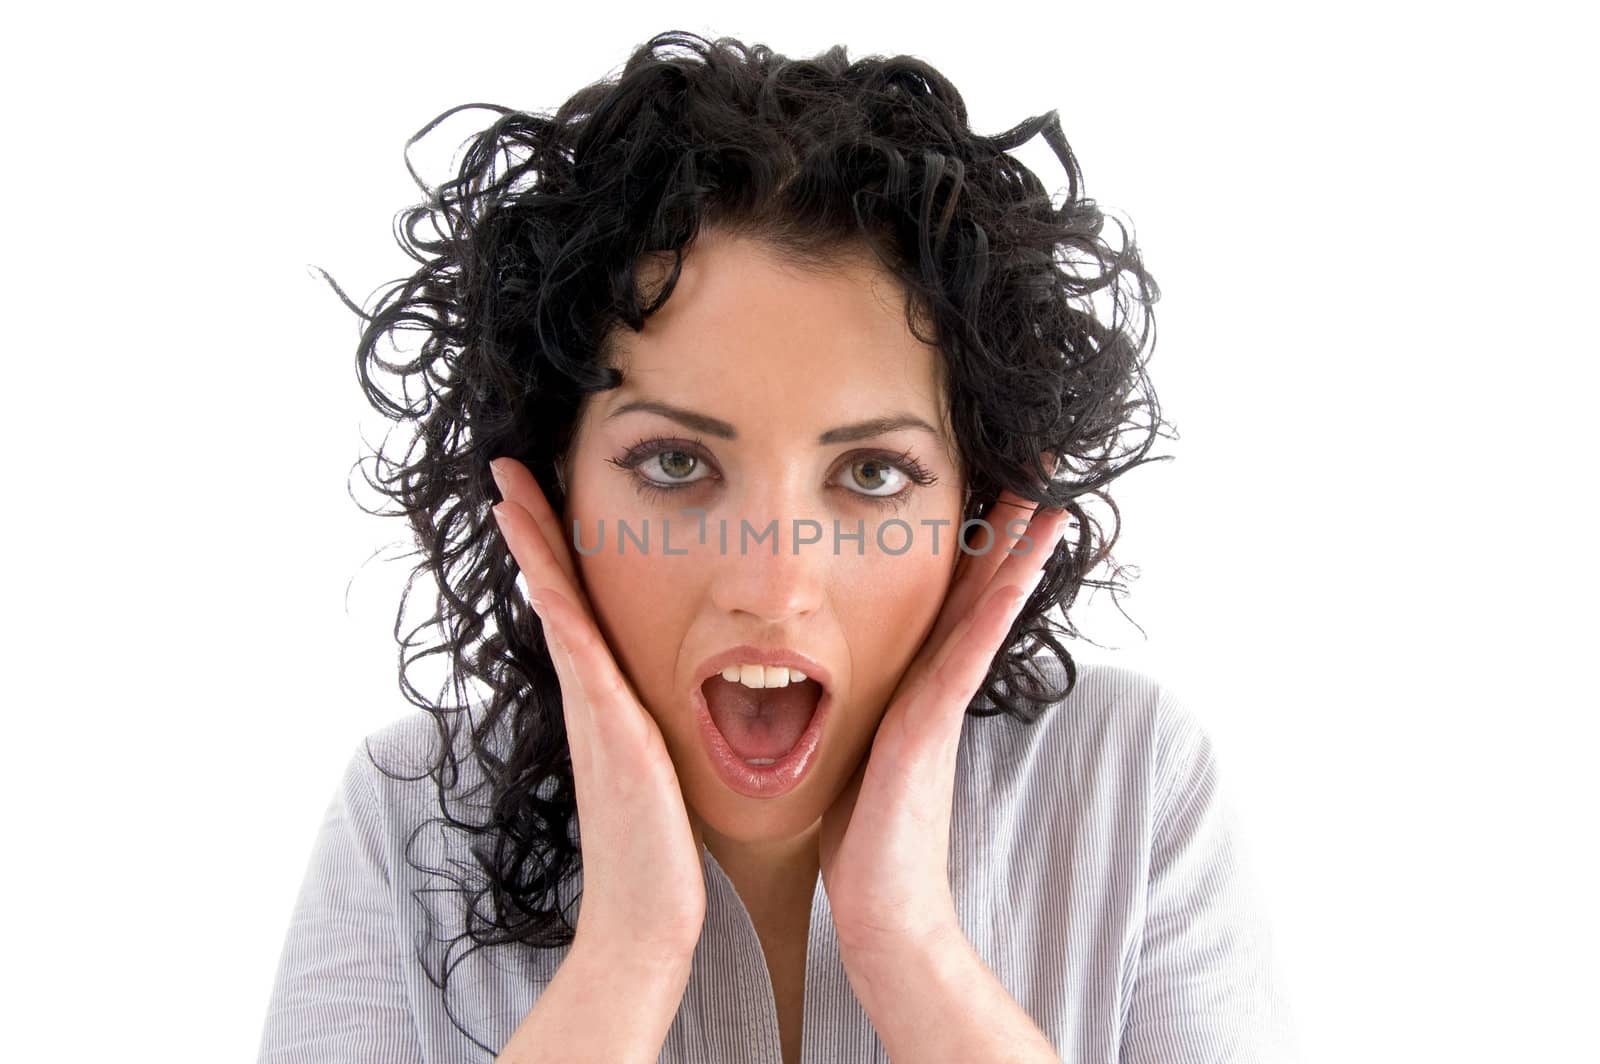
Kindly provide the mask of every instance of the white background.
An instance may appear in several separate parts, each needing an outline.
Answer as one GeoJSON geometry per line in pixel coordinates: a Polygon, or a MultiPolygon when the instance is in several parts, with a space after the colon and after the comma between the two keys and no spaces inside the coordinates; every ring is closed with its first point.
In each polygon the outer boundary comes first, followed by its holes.
{"type": "MultiPolygon", "coordinates": [[[[1124,605],[1147,638],[1101,596],[1083,622],[1100,643],[1082,656],[1143,667],[1174,687],[1212,732],[1279,950],[1308,1061],[1572,1059],[1593,1047],[1579,1021],[1595,1004],[1594,689],[1579,665],[1592,657],[1594,333],[1590,330],[1596,237],[1591,28],[1552,6],[1052,3],[1032,12],[990,4],[935,16],[814,2],[763,15],[754,4],[645,5],[439,4],[70,8],[8,17],[5,78],[7,576],[6,732],[8,1060],[252,1060],[283,935],[320,815],[361,736],[412,710],[396,687],[392,618],[405,572],[400,524],[363,515],[346,492],[354,462],[385,425],[365,407],[354,376],[355,321],[306,267],[326,266],[358,300],[407,268],[388,227],[415,192],[400,162],[403,140],[443,108],[476,99],[543,111],[621,64],[633,45],[666,28],[732,35],[802,56],[842,42],[855,54],[908,52],[932,61],[962,89],[980,133],[1055,107],[1098,201],[1130,218],[1163,292],[1152,376],[1181,437],[1123,483],[1120,559],[1142,571],[1124,605]]],[[[1023,155],[1053,188],[1063,179],[1038,141],[1023,155]]]]}

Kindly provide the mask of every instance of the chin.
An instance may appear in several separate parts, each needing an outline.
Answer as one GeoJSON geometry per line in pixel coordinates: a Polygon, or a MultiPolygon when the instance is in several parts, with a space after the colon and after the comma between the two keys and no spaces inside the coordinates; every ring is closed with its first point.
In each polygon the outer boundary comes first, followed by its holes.
{"type": "Polygon", "coordinates": [[[700,818],[705,830],[729,841],[747,845],[790,840],[806,832],[817,824],[831,801],[802,789],[781,799],[765,800],[749,798],[728,790],[714,779],[704,781],[711,792],[708,800],[690,803],[690,809],[700,818]]]}

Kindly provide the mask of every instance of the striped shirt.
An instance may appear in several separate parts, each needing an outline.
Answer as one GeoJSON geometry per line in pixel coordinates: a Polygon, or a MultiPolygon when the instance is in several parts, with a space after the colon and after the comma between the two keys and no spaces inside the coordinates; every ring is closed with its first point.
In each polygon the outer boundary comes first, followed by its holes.
{"type": "MultiPolygon", "coordinates": [[[[1062,1060],[1090,1064],[1237,1064],[1297,1060],[1290,1020],[1275,969],[1270,937],[1239,852],[1209,736],[1167,687],[1128,667],[1085,662],[1074,690],[1031,726],[1005,716],[965,718],[958,753],[950,843],[950,880],[961,926],[980,957],[1058,1050],[1062,1060]]],[[[439,814],[433,781],[397,782],[373,768],[364,742],[354,755],[326,813],[292,914],[267,1012],[260,1064],[452,1064],[491,1061],[525,1017],[567,951],[501,945],[465,953],[466,939],[450,953],[449,1011],[417,955],[422,948],[437,974],[448,942],[464,928],[459,893],[415,891],[446,884],[418,871],[405,858],[413,828],[439,814]]],[[[685,992],[659,1055],[662,1064],[782,1063],[775,999],[755,927],[726,873],[703,848],[707,911],[685,992]]],[[[827,894],[819,877],[813,893],[804,985],[802,1062],[887,1062],[888,1058],[841,965],[827,894]]],[[[392,769],[406,756],[428,758],[437,739],[431,716],[419,710],[368,737],[381,762],[392,769]]],[[[460,835],[430,824],[411,844],[410,857],[425,868],[477,868],[460,835]]]]}

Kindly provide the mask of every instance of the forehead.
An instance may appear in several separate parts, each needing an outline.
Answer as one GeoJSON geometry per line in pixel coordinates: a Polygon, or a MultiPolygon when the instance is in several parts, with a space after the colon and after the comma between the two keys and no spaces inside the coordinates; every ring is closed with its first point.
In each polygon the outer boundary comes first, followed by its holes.
{"type": "MultiPolygon", "coordinates": [[[[907,323],[905,292],[896,278],[879,266],[864,246],[843,252],[825,268],[801,266],[766,244],[744,237],[708,231],[685,253],[682,270],[670,297],[637,334],[623,328],[614,335],[613,357],[625,383],[605,396],[607,409],[647,392],[654,398],[719,396],[733,404],[776,399],[829,416],[850,412],[872,417],[886,406],[908,408],[938,425],[944,420],[942,357],[936,348],[914,337],[907,323]]],[[[670,257],[658,257],[640,265],[640,277],[648,296],[670,267],[670,257]]]]}

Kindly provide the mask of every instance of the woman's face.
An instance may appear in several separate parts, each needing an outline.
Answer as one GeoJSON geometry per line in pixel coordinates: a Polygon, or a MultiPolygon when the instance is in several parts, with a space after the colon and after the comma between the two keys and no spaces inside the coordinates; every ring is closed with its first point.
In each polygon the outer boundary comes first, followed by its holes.
{"type": "Polygon", "coordinates": [[[638,335],[623,327],[615,338],[623,385],[593,397],[581,414],[565,466],[567,531],[582,536],[574,556],[599,625],[625,674],[661,730],[692,814],[724,838],[755,844],[791,838],[814,826],[864,757],[890,697],[937,617],[953,573],[964,489],[945,417],[937,351],[909,333],[900,285],[862,250],[827,273],[801,272],[764,244],[707,230],[688,251],[674,292],[638,335]],[[741,644],[795,651],[817,661],[831,676],[831,703],[814,756],[799,782],[778,797],[750,797],[725,783],[700,728],[694,697],[705,661],[741,644]],[[867,426],[841,439],[833,430],[914,419],[928,425],[867,426]],[[865,531],[860,540],[834,537],[835,521],[843,534],[865,531]],[[619,520],[635,533],[619,545],[619,520]],[[776,519],[775,537],[754,538],[776,519]]]}

